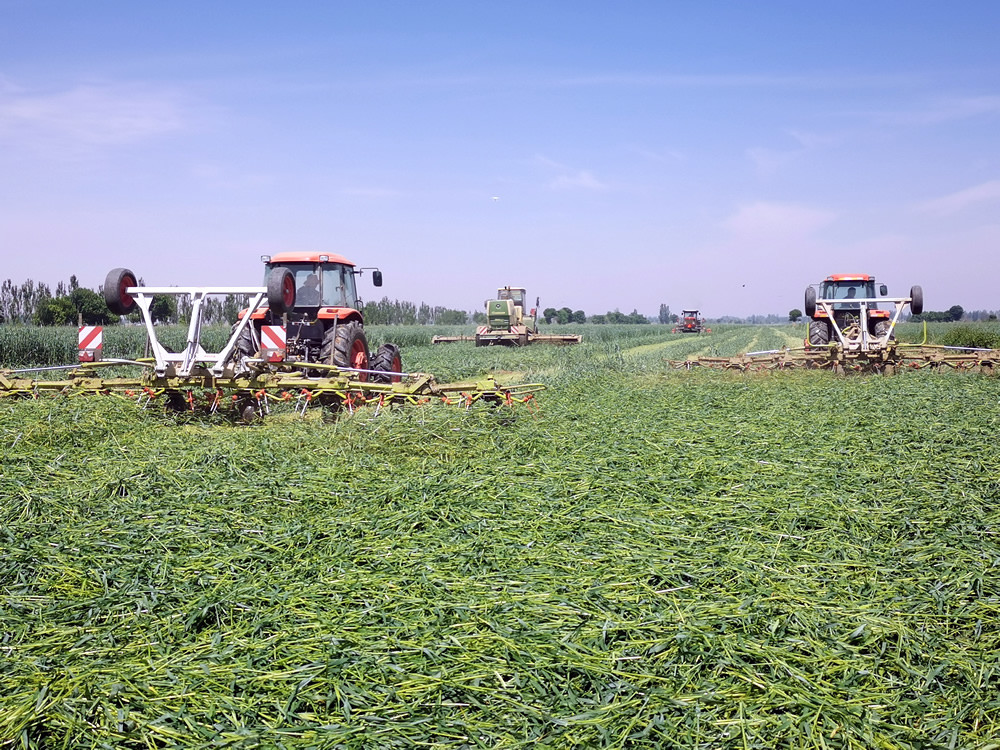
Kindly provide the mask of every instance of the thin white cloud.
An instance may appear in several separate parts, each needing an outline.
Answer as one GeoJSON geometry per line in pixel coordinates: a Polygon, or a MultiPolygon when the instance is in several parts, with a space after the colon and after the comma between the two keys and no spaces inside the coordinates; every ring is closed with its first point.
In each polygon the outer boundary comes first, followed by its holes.
{"type": "Polygon", "coordinates": [[[786,149],[778,149],[763,147],[754,147],[747,149],[747,155],[761,176],[770,176],[807,154],[837,143],[842,140],[842,136],[809,132],[789,128],[786,133],[798,146],[786,149]]]}
{"type": "Polygon", "coordinates": [[[566,77],[553,77],[539,81],[554,86],[578,87],[601,86],[624,86],[642,88],[729,88],[744,89],[763,88],[786,89],[819,89],[828,90],[895,87],[913,80],[913,76],[881,75],[822,74],[786,75],[726,73],[715,74],[635,73],[618,74],[596,74],[566,77]]]}
{"type": "Polygon", "coordinates": [[[724,226],[731,234],[748,239],[768,239],[779,238],[790,239],[806,237],[827,226],[835,220],[836,214],[830,211],[792,204],[761,201],[740,206],[734,214],[724,221],[724,226]]]}
{"type": "Polygon", "coordinates": [[[574,189],[602,190],[608,187],[590,172],[585,170],[581,170],[571,174],[560,175],[550,182],[550,187],[557,190],[574,189]]]}
{"type": "Polygon", "coordinates": [[[65,149],[106,147],[132,143],[182,130],[185,126],[183,110],[179,96],[171,91],[136,85],[81,85],[71,89],[53,92],[25,91],[9,83],[0,90],[0,143],[29,147],[48,148],[55,142],[65,149]]]}
{"type": "Polygon", "coordinates": [[[812,150],[821,148],[839,143],[843,140],[844,136],[840,134],[822,133],[804,131],[795,129],[787,129],[787,134],[800,144],[803,149],[812,150]]]}
{"type": "Polygon", "coordinates": [[[753,164],[758,174],[762,176],[772,176],[788,164],[796,159],[803,152],[799,150],[779,150],[762,147],[753,147],[747,150],[747,156],[753,164]]]}
{"type": "Polygon", "coordinates": [[[909,126],[922,126],[964,120],[976,117],[1000,114],[1000,95],[984,95],[979,96],[943,99],[929,103],[920,109],[876,114],[877,120],[885,124],[909,126]]]}
{"type": "Polygon", "coordinates": [[[995,203],[1000,207],[1000,180],[993,180],[924,202],[917,207],[922,212],[939,216],[948,216],[956,214],[972,207],[984,204],[995,203]]]}
{"type": "Polygon", "coordinates": [[[402,193],[396,189],[375,187],[351,187],[340,190],[341,194],[354,197],[373,198],[391,198],[400,196],[402,193]]]}
{"type": "Polygon", "coordinates": [[[213,189],[232,190],[256,189],[273,185],[275,181],[274,176],[265,174],[243,173],[231,170],[219,165],[201,163],[193,166],[190,171],[191,176],[201,184],[213,189]]]}
{"type": "Polygon", "coordinates": [[[681,151],[670,149],[660,151],[640,146],[632,146],[631,149],[634,153],[647,160],[659,163],[670,163],[685,161],[685,156],[681,151]]]}
{"type": "Polygon", "coordinates": [[[538,155],[534,160],[550,171],[560,172],[548,182],[548,188],[556,190],[573,190],[577,189],[592,190],[602,190],[607,189],[607,185],[600,180],[589,170],[570,167],[544,156],[538,155]]]}

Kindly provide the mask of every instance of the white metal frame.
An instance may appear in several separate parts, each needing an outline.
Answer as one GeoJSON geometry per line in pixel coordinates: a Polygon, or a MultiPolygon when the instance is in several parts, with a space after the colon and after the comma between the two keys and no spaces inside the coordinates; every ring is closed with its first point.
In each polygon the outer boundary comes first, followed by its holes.
{"type": "MultiPolygon", "coordinates": [[[[865,352],[886,348],[904,307],[911,302],[911,297],[902,297],[896,298],[881,297],[877,298],[854,298],[816,299],[816,309],[825,311],[832,327],[845,351],[865,352]],[[896,312],[892,315],[888,331],[882,338],[876,338],[870,334],[868,328],[869,310],[881,303],[894,303],[896,312]],[[834,305],[858,305],[858,310],[848,310],[852,314],[856,313],[859,319],[860,337],[848,338],[836,322],[834,305]]],[[[837,312],[844,312],[842,306],[837,312]]]]}
{"type": "Polygon", "coordinates": [[[261,307],[267,296],[267,289],[263,287],[126,287],[125,292],[134,298],[142,314],[155,364],[155,373],[161,377],[165,376],[169,367],[174,365],[174,374],[179,377],[188,377],[196,367],[210,365],[210,372],[217,377],[222,376],[235,350],[237,340],[248,325],[253,337],[254,330],[250,323],[252,313],[261,307]],[[233,331],[228,341],[221,351],[216,353],[206,352],[200,344],[203,316],[203,304],[209,295],[251,295],[249,308],[233,331]],[[186,346],[183,352],[176,353],[168,352],[158,341],[150,310],[154,295],[188,296],[191,304],[191,319],[188,329],[186,346]]]}

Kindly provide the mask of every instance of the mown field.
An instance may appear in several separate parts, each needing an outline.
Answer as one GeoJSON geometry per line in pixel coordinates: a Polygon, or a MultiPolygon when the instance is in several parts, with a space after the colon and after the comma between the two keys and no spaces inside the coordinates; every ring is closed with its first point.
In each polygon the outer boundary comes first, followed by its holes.
{"type": "Polygon", "coordinates": [[[0,748],[321,747],[372,748],[1000,748],[1000,451],[1000,377],[923,370],[887,377],[840,377],[818,370],[759,375],[669,370],[665,359],[778,348],[801,340],[804,327],[724,327],[709,336],[670,335],[657,326],[584,327],[584,345],[520,350],[428,345],[417,331],[373,329],[371,338],[404,343],[404,366],[451,380],[491,371],[548,385],[535,407],[465,409],[432,405],[344,415],[336,420],[280,414],[253,426],[146,410],[110,397],[0,402],[0,748]]]}

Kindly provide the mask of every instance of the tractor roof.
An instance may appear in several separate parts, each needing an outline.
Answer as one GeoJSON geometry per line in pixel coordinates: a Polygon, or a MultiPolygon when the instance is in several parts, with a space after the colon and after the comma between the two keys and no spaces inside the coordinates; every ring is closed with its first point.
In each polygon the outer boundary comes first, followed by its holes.
{"type": "Polygon", "coordinates": [[[874,277],[867,274],[837,274],[827,277],[826,281],[873,281],[874,277]]]}
{"type": "Polygon", "coordinates": [[[317,263],[324,262],[344,264],[352,267],[356,264],[342,256],[336,254],[314,251],[293,252],[276,253],[270,257],[270,263],[317,263]],[[321,257],[326,259],[325,261],[321,260],[321,257]]]}

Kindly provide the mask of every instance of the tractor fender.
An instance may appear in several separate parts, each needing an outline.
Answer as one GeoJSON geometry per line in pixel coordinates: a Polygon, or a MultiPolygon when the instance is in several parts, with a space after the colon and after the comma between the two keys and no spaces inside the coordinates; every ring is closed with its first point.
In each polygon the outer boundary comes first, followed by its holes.
{"type": "Polygon", "coordinates": [[[360,312],[352,308],[334,307],[321,307],[317,313],[317,319],[327,321],[337,320],[338,324],[355,321],[363,325],[363,317],[360,312]]]}

